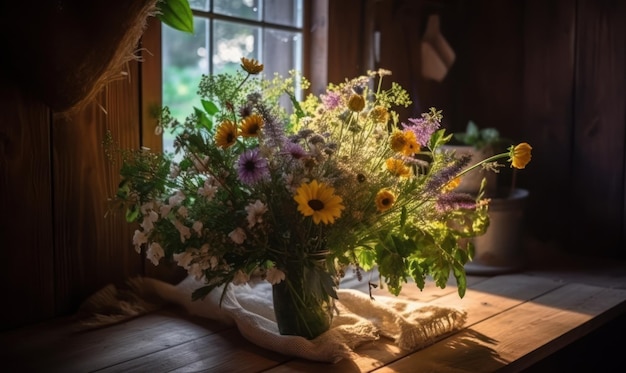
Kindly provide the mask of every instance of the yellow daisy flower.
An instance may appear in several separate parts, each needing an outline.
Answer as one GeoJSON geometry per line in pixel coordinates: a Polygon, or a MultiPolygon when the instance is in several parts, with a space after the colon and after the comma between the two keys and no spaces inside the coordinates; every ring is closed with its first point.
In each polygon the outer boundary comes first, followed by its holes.
{"type": "Polygon", "coordinates": [[[386,189],[381,189],[377,194],[375,200],[376,206],[378,211],[382,212],[386,211],[392,207],[395,202],[395,196],[390,190],[386,189]]]}
{"type": "Polygon", "coordinates": [[[242,69],[250,74],[254,75],[258,74],[263,71],[264,65],[259,63],[260,62],[254,59],[250,59],[243,57],[241,59],[241,65],[242,69]]]}
{"type": "Polygon", "coordinates": [[[418,143],[414,132],[410,131],[404,131],[405,144],[403,149],[402,152],[405,156],[411,156],[420,151],[420,146],[418,143]]]}
{"type": "Polygon", "coordinates": [[[334,188],[314,180],[309,183],[303,183],[297,190],[294,199],[298,204],[298,211],[305,216],[312,216],[314,224],[319,224],[321,220],[325,225],[334,223],[335,219],[341,217],[341,211],[345,208],[342,203],[343,201],[341,197],[334,194],[334,188]]]}
{"type": "Polygon", "coordinates": [[[218,128],[214,138],[215,144],[221,148],[225,149],[233,145],[236,141],[238,134],[236,124],[229,120],[223,121],[218,128]]]}
{"type": "Polygon", "coordinates": [[[510,155],[509,161],[511,162],[511,166],[520,169],[524,169],[526,165],[530,162],[531,158],[531,153],[532,147],[528,143],[524,142],[514,147],[512,145],[509,149],[509,157],[510,155]]]}
{"type": "Polygon", "coordinates": [[[393,175],[399,177],[406,177],[410,176],[410,172],[411,172],[410,168],[406,166],[402,160],[393,158],[386,159],[386,166],[388,171],[393,175]]]}
{"type": "Polygon", "coordinates": [[[374,122],[379,123],[385,124],[388,122],[389,118],[389,114],[387,109],[383,106],[376,106],[371,110],[370,115],[374,121],[374,122]]]}
{"type": "Polygon", "coordinates": [[[406,145],[406,139],[403,132],[399,130],[394,130],[390,136],[389,140],[390,148],[394,151],[400,153],[398,152],[403,152],[404,149],[406,145]]]}
{"type": "Polygon", "coordinates": [[[248,116],[242,120],[241,128],[240,133],[242,137],[258,137],[260,132],[261,128],[264,124],[263,118],[257,114],[253,114],[248,116]]]}

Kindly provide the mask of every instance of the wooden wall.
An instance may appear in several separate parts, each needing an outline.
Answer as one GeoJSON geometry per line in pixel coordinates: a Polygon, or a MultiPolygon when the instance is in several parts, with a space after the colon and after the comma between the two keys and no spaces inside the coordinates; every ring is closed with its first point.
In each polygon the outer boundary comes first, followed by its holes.
{"type": "MultiPolygon", "coordinates": [[[[329,0],[328,81],[338,82],[379,66],[393,71],[393,77],[412,93],[415,103],[404,115],[416,115],[432,105],[444,110],[444,125],[451,130],[462,130],[470,118],[483,127],[495,126],[508,137],[533,144],[535,157],[527,169],[517,175],[519,185],[530,189],[532,195],[527,217],[529,234],[542,241],[553,242],[572,252],[583,252],[606,257],[625,258],[626,90],[626,1],[611,0],[329,0]],[[443,82],[427,81],[421,77],[419,45],[426,16],[432,13],[440,14],[442,31],[458,56],[443,82]],[[381,31],[381,56],[379,65],[371,67],[371,30],[381,31]]],[[[131,248],[132,228],[119,216],[106,217],[106,199],[114,193],[118,180],[117,165],[108,161],[101,144],[108,129],[124,148],[140,146],[141,120],[146,111],[141,79],[143,64],[130,63],[128,78],[112,82],[89,107],[69,117],[55,113],[25,92],[8,66],[1,65],[4,75],[0,81],[0,290],[5,304],[0,310],[0,330],[72,313],[85,298],[108,283],[120,283],[133,274],[154,273],[131,248]]]]}
{"type": "Polygon", "coordinates": [[[119,163],[110,162],[104,153],[103,142],[107,129],[125,147],[139,147],[139,67],[137,62],[128,65],[129,78],[113,82],[97,96],[97,101],[71,116],[52,113],[47,107],[25,93],[18,86],[3,84],[0,88],[0,168],[2,175],[0,184],[0,245],[2,256],[0,263],[0,291],[5,305],[0,309],[0,330],[74,312],[85,298],[108,283],[121,283],[130,276],[140,273],[144,262],[132,250],[130,240],[132,231],[121,215],[105,217],[108,208],[107,199],[113,195],[119,181],[117,170],[119,163]]]}
{"type": "MultiPolygon", "coordinates": [[[[482,127],[496,127],[505,136],[517,142],[526,141],[533,145],[533,160],[525,170],[517,173],[517,185],[531,191],[526,221],[529,235],[541,241],[556,245],[569,252],[625,259],[626,255],[626,171],[626,22],[626,2],[614,0],[378,0],[330,2],[337,15],[334,23],[331,12],[331,43],[336,43],[329,59],[329,81],[339,81],[367,70],[367,60],[357,41],[365,39],[357,33],[368,29],[369,17],[374,17],[374,29],[381,33],[381,59],[378,66],[392,70],[394,79],[410,91],[415,104],[402,115],[415,116],[433,106],[444,111],[444,127],[452,131],[462,131],[470,119],[482,127]],[[432,13],[440,16],[442,33],[456,53],[456,60],[442,82],[424,79],[421,74],[421,44],[427,18],[432,13]],[[362,13],[364,18],[358,25],[345,20],[345,14],[362,13]]],[[[512,176],[509,170],[498,179],[502,184],[512,176]]]]}

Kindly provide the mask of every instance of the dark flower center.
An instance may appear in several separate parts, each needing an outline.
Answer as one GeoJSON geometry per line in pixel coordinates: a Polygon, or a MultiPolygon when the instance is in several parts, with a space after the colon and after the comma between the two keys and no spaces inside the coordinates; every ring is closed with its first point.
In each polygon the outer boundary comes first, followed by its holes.
{"type": "Polygon", "coordinates": [[[313,199],[309,201],[308,202],[308,206],[314,210],[315,211],[319,211],[323,209],[324,207],[324,203],[321,201],[317,199],[313,199]]]}
{"type": "Polygon", "coordinates": [[[256,167],[256,162],[253,160],[249,160],[245,162],[244,166],[245,170],[251,172],[255,171],[256,167]]]}
{"type": "Polygon", "coordinates": [[[385,206],[391,204],[391,199],[389,198],[383,198],[381,202],[383,203],[381,204],[385,206]]]}

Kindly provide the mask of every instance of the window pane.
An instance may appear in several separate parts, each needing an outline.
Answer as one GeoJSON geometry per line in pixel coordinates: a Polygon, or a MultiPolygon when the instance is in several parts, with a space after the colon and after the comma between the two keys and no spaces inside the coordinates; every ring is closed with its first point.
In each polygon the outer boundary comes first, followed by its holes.
{"type": "Polygon", "coordinates": [[[190,8],[205,11],[209,11],[210,9],[210,0],[189,0],[190,8]]]}
{"type": "Polygon", "coordinates": [[[302,0],[265,0],[263,12],[264,14],[264,21],[271,23],[297,27],[302,27],[302,5],[303,7],[302,0]]]}
{"type": "Polygon", "coordinates": [[[302,71],[302,37],[301,33],[283,31],[272,29],[265,29],[264,36],[263,62],[265,65],[266,76],[270,77],[276,72],[285,77],[289,75],[289,70],[295,70],[302,71]]]}
{"type": "MultiPolygon", "coordinates": [[[[208,54],[209,48],[207,34],[208,20],[194,17],[194,35],[175,30],[163,24],[162,31],[162,68],[163,90],[163,105],[169,107],[173,116],[182,122],[188,114],[193,113],[193,106],[199,106],[197,94],[197,88],[202,74],[208,73],[208,54]]],[[[163,135],[164,141],[164,149],[170,148],[174,137],[166,131],[163,135]]]]}
{"type": "Polygon", "coordinates": [[[240,64],[241,57],[253,58],[259,60],[261,59],[259,50],[260,40],[260,28],[231,22],[219,21],[215,21],[213,39],[214,44],[213,69],[213,74],[226,73],[231,73],[235,72],[240,64]]]}
{"type": "Polygon", "coordinates": [[[259,21],[261,20],[261,14],[259,10],[259,0],[214,0],[214,12],[220,14],[241,18],[259,21]]]}

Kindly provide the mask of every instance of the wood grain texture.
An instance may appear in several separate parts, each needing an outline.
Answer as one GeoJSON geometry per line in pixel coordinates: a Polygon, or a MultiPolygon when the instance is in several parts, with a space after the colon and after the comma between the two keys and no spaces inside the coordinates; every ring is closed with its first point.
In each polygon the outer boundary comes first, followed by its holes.
{"type": "MultiPolygon", "coordinates": [[[[361,0],[344,0],[340,1],[329,1],[328,8],[328,33],[329,39],[334,41],[329,43],[327,51],[328,55],[328,83],[341,83],[347,78],[351,78],[366,73],[361,60],[362,52],[360,40],[362,36],[363,23],[361,18],[362,4],[361,0]]],[[[315,54],[315,49],[310,52],[315,54]]]]}
{"type": "Polygon", "coordinates": [[[54,303],[53,290],[54,282],[53,255],[54,249],[53,245],[50,158],[50,111],[45,105],[22,94],[20,89],[7,84],[0,84],[0,252],[2,256],[0,263],[0,292],[5,300],[5,306],[0,308],[0,330],[15,327],[54,316],[54,303]]]}
{"type": "Polygon", "coordinates": [[[139,104],[137,62],[129,64],[128,78],[110,83],[99,95],[96,101],[72,117],[56,116],[53,125],[52,146],[53,164],[54,240],[56,249],[54,258],[56,287],[57,313],[62,314],[74,311],[85,298],[109,283],[120,283],[132,275],[141,274],[141,260],[132,247],[132,237],[133,227],[125,222],[123,212],[106,216],[110,206],[107,200],[114,196],[119,180],[120,157],[113,161],[107,158],[103,144],[107,131],[111,132],[114,140],[121,148],[134,149],[139,148],[139,104]]]}
{"type": "Polygon", "coordinates": [[[626,257],[626,244],[624,240],[623,223],[626,189],[624,183],[626,144],[626,71],[624,67],[626,52],[626,3],[622,1],[602,1],[580,0],[578,4],[578,14],[576,26],[576,55],[574,115],[573,129],[574,133],[571,159],[574,176],[572,183],[572,200],[576,205],[578,213],[570,231],[572,240],[587,246],[593,244],[607,255],[626,257]]]}
{"type": "MultiPolygon", "coordinates": [[[[598,283],[581,270],[574,270],[568,282],[553,279],[557,274],[545,273],[546,277],[524,273],[487,277],[471,277],[469,289],[464,299],[459,298],[454,287],[437,290],[430,281],[426,291],[439,294],[432,297],[422,297],[427,303],[462,308],[469,313],[464,329],[441,338],[429,347],[413,352],[401,350],[387,338],[359,345],[353,359],[346,359],[334,364],[320,363],[287,356],[252,345],[234,327],[203,318],[188,315],[182,308],[172,306],[114,325],[94,330],[76,331],[76,319],[66,318],[0,334],[0,359],[9,371],[92,372],[180,372],[199,371],[222,372],[359,372],[518,372],[554,354],[626,313],[626,290],[590,285],[584,282],[598,283]]],[[[409,299],[422,295],[410,288],[400,296],[409,299]]],[[[373,296],[378,297],[389,294],[378,289],[373,296]]],[[[626,280],[622,273],[617,282],[623,284],[626,280]]],[[[595,366],[602,366],[600,361],[594,361],[595,366]]]]}
{"type": "Polygon", "coordinates": [[[521,129],[519,139],[530,143],[533,147],[533,161],[524,171],[517,173],[533,195],[529,200],[528,212],[534,219],[526,219],[533,234],[544,240],[564,240],[569,233],[569,227],[578,215],[573,214],[575,207],[571,202],[570,187],[575,170],[575,166],[569,162],[572,147],[574,104],[574,85],[576,9],[575,3],[567,0],[557,1],[527,0],[524,7],[524,42],[523,125],[521,129]]]}

